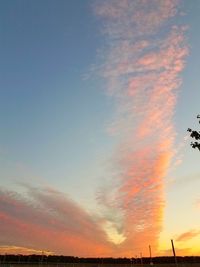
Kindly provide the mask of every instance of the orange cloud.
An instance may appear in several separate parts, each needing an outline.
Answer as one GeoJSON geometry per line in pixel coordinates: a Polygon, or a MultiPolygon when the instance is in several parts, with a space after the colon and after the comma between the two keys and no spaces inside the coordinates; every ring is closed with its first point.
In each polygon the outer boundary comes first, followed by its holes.
{"type": "Polygon", "coordinates": [[[1,256],[3,254],[20,254],[27,255],[36,254],[40,255],[42,254],[49,255],[53,254],[52,252],[43,250],[28,248],[24,247],[10,246],[0,246],[0,252],[1,256]]]}
{"type": "Polygon", "coordinates": [[[199,235],[200,235],[200,231],[192,230],[190,230],[190,231],[183,233],[175,239],[177,240],[175,241],[182,242],[187,241],[199,235]]]}
{"type": "Polygon", "coordinates": [[[129,0],[116,1],[112,0],[99,2],[96,8],[96,12],[103,20],[104,25],[103,32],[109,45],[107,50],[103,52],[105,56],[105,61],[100,73],[107,83],[107,90],[116,101],[117,105],[115,121],[111,124],[112,132],[118,135],[120,143],[114,154],[112,165],[114,166],[114,178],[117,185],[104,194],[109,194],[113,190],[115,196],[110,199],[110,203],[103,203],[105,211],[105,218],[109,221],[114,220],[107,215],[110,209],[108,206],[113,207],[121,213],[120,222],[120,232],[125,237],[123,242],[118,247],[117,253],[123,253],[131,256],[133,249],[136,254],[145,248],[147,253],[149,243],[156,249],[160,232],[162,228],[162,221],[164,206],[164,179],[169,169],[172,158],[175,153],[173,145],[176,133],[173,123],[173,116],[176,105],[178,89],[181,83],[180,73],[184,67],[188,50],[185,40],[185,28],[181,26],[174,26],[174,17],[179,15],[177,7],[179,1],[173,0],[162,1],[156,0],[133,1],[129,0]]]}
{"type": "Polygon", "coordinates": [[[0,191],[0,227],[2,232],[0,246],[6,246],[13,245],[16,247],[24,247],[31,248],[36,250],[51,251],[56,254],[87,256],[96,256],[103,255],[105,256],[111,253],[112,249],[112,244],[108,242],[105,234],[101,228],[100,224],[89,214],[72,201],[59,192],[39,189],[29,188],[29,199],[25,198],[14,192],[6,192],[0,191]]]}

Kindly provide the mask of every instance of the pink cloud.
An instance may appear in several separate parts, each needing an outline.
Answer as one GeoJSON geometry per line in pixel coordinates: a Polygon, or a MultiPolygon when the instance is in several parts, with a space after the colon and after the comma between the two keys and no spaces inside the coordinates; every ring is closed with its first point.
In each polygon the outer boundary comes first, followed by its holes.
{"type": "Polygon", "coordinates": [[[162,220],[164,208],[164,180],[170,167],[171,161],[175,153],[173,145],[176,133],[173,121],[173,117],[176,105],[178,91],[181,84],[180,74],[184,67],[188,50],[185,40],[185,26],[174,26],[174,19],[178,14],[178,8],[179,1],[173,0],[161,1],[157,0],[101,1],[96,7],[96,12],[104,21],[104,33],[110,48],[103,52],[105,56],[105,61],[100,73],[107,83],[107,90],[116,101],[117,105],[115,120],[112,124],[112,134],[116,133],[119,137],[120,143],[113,156],[114,176],[118,183],[115,189],[115,197],[110,201],[123,215],[121,219],[122,231],[126,238],[124,242],[118,247],[118,254],[131,255],[133,249],[137,254],[145,247],[147,252],[149,243],[156,249],[160,232],[162,228],[162,220]]]}
{"type": "Polygon", "coordinates": [[[0,191],[0,225],[2,232],[0,246],[6,246],[13,245],[16,247],[25,247],[29,249],[51,251],[56,254],[87,256],[104,255],[111,253],[112,248],[112,244],[108,242],[105,234],[102,230],[99,222],[88,213],[68,198],[59,192],[39,189],[29,188],[29,198],[25,198],[14,192],[8,192],[0,191]]]}
{"type": "Polygon", "coordinates": [[[105,20],[109,21],[109,24],[104,28],[104,32],[111,36],[111,38],[116,37],[126,36],[130,37],[133,32],[132,27],[134,26],[135,35],[140,36],[145,34],[148,35],[154,32],[166,22],[170,18],[176,15],[177,11],[177,6],[179,1],[175,0],[167,0],[162,2],[158,0],[149,1],[147,0],[134,0],[136,1],[124,0],[119,1],[111,0],[108,1],[104,0],[96,3],[98,4],[95,7],[96,14],[100,15],[105,20]]]}

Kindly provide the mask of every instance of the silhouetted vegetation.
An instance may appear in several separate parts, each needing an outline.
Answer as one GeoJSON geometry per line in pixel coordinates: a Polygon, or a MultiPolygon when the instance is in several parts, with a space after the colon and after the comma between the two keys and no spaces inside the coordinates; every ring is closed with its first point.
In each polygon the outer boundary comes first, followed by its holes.
{"type": "MultiPolygon", "coordinates": [[[[104,264],[130,264],[130,266],[136,264],[140,264],[140,258],[86,258],[82,258],[70,256],[44,255],[11,255],[5,254],[7,255],[0,255],[0,263],[19,263],[17,264],[23,263],[30,264],[28,263],[35,264],[45,264],[49,263],[54,264],[75,263],[81,263],[104,264]]],[[[187,256],[183,257],[177,257],[178,264],[179,263],[200,263],[200,256],[187,256]]],[[[174,257],[170,256],[164,256],[162,257],[154,257],[152,260],[154,264],[174,263],[174,257]]],[[[142,260],[144,265],[145,264],[149,264],[150,262],[150,258],[145,256],[142,260]]]]}
{"type": "MultiPolygon", "coordinates": [[[[193,130],[189,128],[188,127],[188,132],[190,132],[190,137],[191,137],[197,141],[191,142],[192,149],[193,148],[198,148],[200,152],[200,140],[199,142],[200,138],[200,131],[193,130]]],[[[199,114],[197,117],[198,118],[196,119],[200,119],[200,116],[199,114]]],[[[199,120],[199,124],[200,122],[200,120],[199,120]]]]}

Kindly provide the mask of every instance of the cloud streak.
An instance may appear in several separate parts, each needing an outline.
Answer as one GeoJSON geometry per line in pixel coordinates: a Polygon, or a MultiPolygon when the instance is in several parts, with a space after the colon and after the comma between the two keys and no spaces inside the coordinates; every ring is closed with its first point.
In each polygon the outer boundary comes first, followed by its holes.
{"type": "Polygon", "coordinates": [[[48,255],[54,254],[52,252],[43,250],[33,249],[28,248],[24,247],[10,246],[0,246],[0,252],[1,256],[3,254],[11,254],[20,255],[18,254],[25,255],[33,255],[31,254],[37,255],[35,254],[39,255],[43,254],[48,255]]]}
{"type": "Polygon", "coordinates": [[[180,242],[184,242],[189,240],[199,235],[200,235],[200,231],[192,230],[189,231],[184,233],[183,233],[179,236],[176,238],[176,241],[180,242]]]}
{"type": "Polygon", "coordinates": [[[0,226],[2,234],[1,236],[0,251],[5,251],[5,244],[8,250],[13,251],[13,244],[15,247],[24,247],[27,249],[20,249],[26,253],[33,250],[50,251],[56,254],[87,256],[91,255],[95,256],[104,255],[108,255],[111,251],[112,246],[107,240],[105,234],[101,228],[100,223],[91,215],[63,194],[54,190],[44,189],[39,189],[28,187],[28,197],[23,197],[19,194],[11,191],[0,191],[0,226]]]}
{"type": "Polygon", "coordinates": [[[176,133],[173,122],[173,116],[177,100],[178,90],[181,84],[180,74],[185,66],[185,61],[188,51],[185,39],[185,33],[186,27],[176,22],[179,15],[179,1],[173,0],[162,1],[154,0],[150,1],[146,0],[122,0],[118,1],[111,0],[107,1],[99,1],[95,7],[96,13],[102,21],[103,26],[102,31],[105,37],[107,46],[103,52],[104,62],[100,68],[99,72],[106,82],[106,87],[109,94],[116,100],[117,106],[115,119],[110,126],[110,132],[119,138],[119,145],[115,152],[112,165],[115,169],[115,176],[118,180],[118,187],[115,191],[115,197],[111,200],[113,204],[123,216],[121,220],[121,232],[125,239],[118,247],[118,253],[131,256],[133,249],[137,253],[150,244],[155,248],[157,247],[159,234],[162,228],[162,221],[164,206],[164,180],[170,167],[170,163],[174,154],[173,144],[176,133]]]}

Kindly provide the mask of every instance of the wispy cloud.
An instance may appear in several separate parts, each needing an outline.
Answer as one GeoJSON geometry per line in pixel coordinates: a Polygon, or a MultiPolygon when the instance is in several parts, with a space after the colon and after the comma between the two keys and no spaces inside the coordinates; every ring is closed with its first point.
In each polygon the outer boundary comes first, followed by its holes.
{"type": "Polygon", "coordinates": [[[195,230],[190,230],[190,231],[183,233],[176,238],[176,241],[180,242],[184,242],[189,240],[199,235],[200,235],[200,231],[198,230],[199,231],[195,230]]]}
{"type": "MultiPolygon", "coordinates": [[[[112,0],[98,1],[94,9],[102,22],[102,29],[107,45],[103,52],[104,58],[104,64],[100,67],[99,72],[106,82],[107,90],[112,97],[116,100],[117,106],[115,119],[109,128],[112,134],[118,136],[120,143],[113,158],[113,164],[118,181],[118,187],[114,188],[115,196],[110,200],[121,215],[121,231],[124,237],[123,242],[118,247],[118,253],[122,252],[126,255],[132,255],[132,251],[140,251],[150,243],[156,248],[159,234],[162,228],[162,221],[164,205],[164,179],[170,167],[170,163],[175,151],[173,145],[176,133],[173,123],[173,116],[177,100],[178,89],[181,84],[180,74],[183,70],[188,52],[185,39],[185,33],[186,27],[177,22],[179,15],[179,1],[173,0],[162,1],[156,0],[149,1],[145,0],[122,0],[118,1],[112,0]]],[[[109,222],[113,220],[106,215],[109,222]]]]}
{"type": "MultiPolygon", "coordinates": [[[[105,234],[101,228],[100,223],[92,216],[63,194],[55,190],[43,189],[39,189],[28,187],[28,197],[22,197],[17,193],[10,191],[0,191],[0,221],[1,235],[0,250],[5,250],[5,246],[18,247],[25,247],[31,249],[47,251],[52,251],[53,253],[69,255],[90,256],[109,255],[111,252],[111,245],[107,240],[105,234]]],[[[28,252],[26,248],[25,253],[28,252]]]]}

